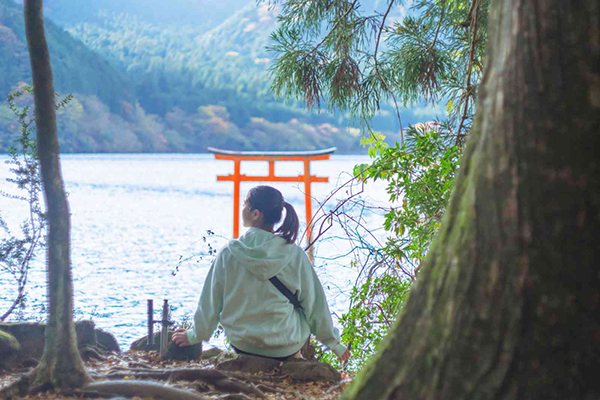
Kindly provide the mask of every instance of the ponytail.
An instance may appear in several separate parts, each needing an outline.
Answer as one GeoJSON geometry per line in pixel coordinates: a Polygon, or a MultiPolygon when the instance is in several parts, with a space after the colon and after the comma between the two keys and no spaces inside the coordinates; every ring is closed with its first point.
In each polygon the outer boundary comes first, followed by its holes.
{"type": "Polygon", "coordinates": [[[263,222],[268,226],[272,227],[281,220],[283,209],[286,210],[285,218],[281,226],[274,233],[283,238],[288,244],[294,243],[298,235],[299,227],[299,220],[297,215],[293,206],[285,201],[280,191],[270,186],[261,185],[250,189],[247,199],[252,210],[259,210],[263,216],[263,222]]]}
{"type": "Polygon", "coordinates": [[[285,201],[284,200],[283,205],[286,211],[285,218],[281,226],[277,229],[275,233],[279,236],[286,240],[287,243],[290,244],[295,242],[299,231],[299,220],[296,212],[292,205],[285,201]]]}

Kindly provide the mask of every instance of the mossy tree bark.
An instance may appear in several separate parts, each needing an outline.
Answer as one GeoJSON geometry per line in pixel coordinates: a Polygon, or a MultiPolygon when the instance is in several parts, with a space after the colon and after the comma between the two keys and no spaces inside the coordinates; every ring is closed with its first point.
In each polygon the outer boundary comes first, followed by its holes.
{"type": "Polygon", "coordinates": [[[37,140],[37,149],[39,158],[48,218],[47,251],[47,269],[49,312],[45,336],[45,349],[41,362],[32,375],[32,387],[44,387],[69,388],[81,386],[90,380],[79,355],[73,318],[73,294],[70,255],[70,214],[61,174],[55,105],[55,99],[49,53],[45,35],[42,10],[43,0],[25,0],[25,25],[33,78],[37,140]]]}
{"type": "Polygon", "coordinates": [[[344,399],[595,399],[600,397],[600,270],[600,150],[600,3],[596,0],[580,1],[550,0],[498,0],[493,3],[490,24],[491,46],[476,117],[454,193],[441,230],[430,251],[419,278],[395,326],[377,354],[344,395],[344,399]]]}

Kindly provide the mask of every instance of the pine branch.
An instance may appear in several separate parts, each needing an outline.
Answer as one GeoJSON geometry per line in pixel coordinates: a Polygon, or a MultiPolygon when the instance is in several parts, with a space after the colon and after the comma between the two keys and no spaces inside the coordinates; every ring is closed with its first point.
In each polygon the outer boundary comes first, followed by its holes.
{"type": "Polygon", "coordinates": [[[342,20],[347,19],[346,18],[354,8],[358,0],[354,0],[347,11],[339,18],[338,19],[335,24],[325,37],[312,49],[311,53],[312,53],[316,52],[319,47],[326,41],[339,26],[342,21],[342,20]]]}
{"type": "Polygon", "coordinates": [[[440,31],[443,24],[446,6],[446,0],[444,0],[442,4],[442,9],[440,17],[436,31],[432,42],[428,48],[427,47],[427,52],[431,51],[437,42],[438,36],[440,31]]]}
{"type": "Polygon", "coordinates": [[[390,12],[395,0],[390,0],[387,10],[383,16],[381,24],[378,33],[374,53],[373,55],[375,72],[384,85],[386,89],[393,99],[397,116],[399,123],[401,142],[404,143],[404,138],[402,122],[399,110],[398,102],[394,93],[391,89],[386,80],[384,79],[379,70],[379,65],[377,57],[380,42],[382,33],[384,29],[386,20],[390,12]]]}

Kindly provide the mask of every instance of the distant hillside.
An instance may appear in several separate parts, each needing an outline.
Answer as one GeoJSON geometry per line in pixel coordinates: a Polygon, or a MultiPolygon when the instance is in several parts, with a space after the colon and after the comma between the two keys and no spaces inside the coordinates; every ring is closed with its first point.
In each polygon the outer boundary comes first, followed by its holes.
{"type": "MultiPolygon", "coordinates": [[[[229,49],[218,49],[217,42],[224,39],[218,30],[191,43],[187,49],[188,64],[196,62],[192,57],[200,56],[215,62],[222,56],[227,60],[219,78],[196,77],[197,83],[186,88],[183,82],[190,82],[195,76],[185,63],[177,64],[172,52],[166,52],[149,39],[162,40],[160,35],[153,35],[148,23],[138,23],[133,19],[122,21],[124,25],[144,32],[122,48],[123,61],[114,56],[112,63],[130,66],[129,70],[116,69],[94,52],[49,21],[46,25],[57,91],[63,94],[74,93],[73,101],[58,113],[59,140],[62,152],[203,152],[209,146],[237,149],[287,150],[314,149],[335,146],[343,153],[361,151],[359,130],[345,129],[313,119],[309,122],[294,118],[307,114],[301,106],[296,110],[272,100],[268,107],[245,97],[229,87],[236,78],[235,74],[226,72],[227,64],[234,65],[237,58],[227,52],[238,50],[245,57],[252,55],[260,59],[262,49],[258,47],[255,52],[249,51],[243,32],[250,32],[249,22],[241,18],[237,29],[239,33],[229,49]],[[149,114],[139,103],[149,99],[172,100],[160,115],[149,114]],[[206,82],[224,82],[222,89],[205,89],[206,82]],[[202,46],[210,51],[196,54],[193,49],[202,46]],[[140,66],[147,55],[151,61],[148,67],[140,66]],[[273,113],[277,118],[265,118],[264,109],[273,113]],[[138,103],[133,87],[137,83],[140,99],[138,103]],[[160,52],[167,62],[159,60],[160,52]],[[188,104],[188,108],[185,112],[181,106],[188,104]]],[[[6,94],[21,82],[30,82],[29,62],[24,33],[22,7],[8,0],[0,0],[0,51],[11,56],[0,58],[0,82],[6,94]]],[[[18,136],[19,126],[5,103],[0,104],[0,152],[6,151],[18,136]]],[[[31,96],[19,100],[19,107],[32,106],[31,96]]],[[[261,85],[257,84],[249,89],[261,88],[266,98],[268,92],[264,79],[261,85]]],[[[249,66],[264,71],[264,63],[260,61],[249,66]]],[[[324,114],[323,119],[332,119],[324,114]]]]}
{"type": "MultiPolygon", "coordinates": [[[[113,110],[119,112],[122,101],[134,102],[135,90],[124,73],[115,68],[88,48],[81,42],[50,21],[46,19],[45,23],[47,39],[51,54],[55,88],[60,93],[78,93],[96,96],[113,110]]],[[[0,54],[4,55],[0,59],[0,94],[2,98],[10,92],[12,88],[20,82],[31,82],[31,75],[24,27],[23,6],[15,3],[11,0],[0,0],[0,54]]]]}
{"type": "MultiPolygon", "coordinates": [[[[360,130],[352,128],[345,129],[329,124],[311,124],[295,119],[284,122],[274,122],[253,116],[244,126],[236,125],[226,107],[214,105],[202,106],[194,113],[186,113],[177,107],[163,117],[146,113],[141,106],[124,103],[124,116],[113,114],[97,97],[77,94],[65,109],[60,109],[57,116],[59,139],[62,152],[94,153],[99,152],[205,152],[208,146],[237,150],[302,150],[319,149],[336,146],[339,153],[350,153],[365,152],[360,145],[360,130]]],[[[5,104],[0,103],[0,152],[7,151],[19,134],[19,127],[14,116],[5,104]]],[[[28,96],[19,100],[19,107],[32,106],[32,98],[28,96]]]]}
{"type": "MultiPolygon", "coordinates": [[[[217,27],[207,32],[192,26],[182,26],[177,29],[161,27],[126,14],[108,16],[99,22],[79,24],[68,29],[71,34],[80,39],[89,47],[124,69],[135,81],[140,104],[149,112],[162,115],[176,106],[187,112],[195,112],[198,106],[214,104],[228,107],[235,122],[241,124],[249,121],[251,117],[259,117],[282,122],[292,118],[310,115],[301,102],[283,103],[271,94],[269,88],[270,82],[267,70],[270,59],[265,47],[269,44],[269,36],[276,26],[276,10],[270,10],[266,4],[259,8],[252,0],[248,5],[235,12],[217,27]]],[[[335,122],[334,117],[314,112],[311,117],[312,122],[335,122]]]]}
{"type": "Polygon", "coordinates": [[[100,13],[125,13],[134,16],[154,25],[174,25],[178,26],[191,25],[202,31],[206,31],[217,26],[238,9],[249,3],[249,0],[170,0],[166,1],[162,0],[45,0],[44,4],[46,16],[61,25],[73,25],[85,22],[98,22],[100,13]]]}
{"type": "MultiPolygon", "coordinates": [[[[67,27],[68,31],[91,48],[128,72],[135,81],[140,104],[150,113],[163,115],[175,106],[188,113],[193,113],[198,106],[214,104],[227,107],[235,124],[244,125],[253,117],[265,118],[272,121],[285,122],[292,118],[300,118],[313,123],[333,123],[339,125],[351,125],[351,120],[345,115],[332,115],[322,110],[307,111],[301,100],[285,102],[271,95],[268,69],[274,56],[265,49],[271,45],[270,35],[277,27],[278,8],[269,6],[267,0],[257,4],[255,0],[247,0],[246,5],[232,12],[222,23],[208,31],[193,25],[182,24],[176,28],[170,26],[150,23],[135,15],[123,14],[104,14],[100,19],[67,27]]],[[[382,113],[372,123],[374,130],[397,131],[399,127],[392,109],[384,104],[382,113]]],[[[430,119],[432,115],[425,115],[428,110],[412,108],[402,112],[404,126],[430,119]]],[[[361,1],[361,9],[373,9],[388,4],[384,1],[361,1]]],[[[100,5],[110,0],[99,0],[100,5]]],[[[393,17],[400,18],[396,10],[393,17]]]]}
{"type": "MultiPolygon", "coordinates": [[[[211,0],[173,0],[166,2],[151,0],[45,0],[45,15],[60,20],[61,27],[49,21],[46,26],[55,77],[55,85],[59,93],[76,95],[73,103],[59,113],[59,141],[64,152],[202,152],[209,146],[243,150],[300,150],[337,146],[340,153],[363,152],[359,130],[353,127],[348,115],[331,115],[323,110],[307,110],[302,102],[277,99],[271,94],[268,70],[272,56],[265,48],[271,44],[269,36],[276,27],[278,9],[269,8],[268,2],[256,4],[255,0],[227,0],[215,6],[211,0]],[[190,20],[198,22],[186,24],[190,20]]],[[[9,56],[0,58],[0,88],[5,94],[20,82],[29,82],[29,62],[25,42],[22,7],[9,0],[0,0],[0,51],[9,56]]],[[[0,152],[7,150],[18,133],[15,119],[5,105],[0,103],[0,152]]],[[[398,137],[398,122],[388,108],[373,121],[372,127],[387,134],[393,142],[398,137]]],[[[402,111],[403,125],[431,119],[433,109],[416,108],[402,111]]]]}

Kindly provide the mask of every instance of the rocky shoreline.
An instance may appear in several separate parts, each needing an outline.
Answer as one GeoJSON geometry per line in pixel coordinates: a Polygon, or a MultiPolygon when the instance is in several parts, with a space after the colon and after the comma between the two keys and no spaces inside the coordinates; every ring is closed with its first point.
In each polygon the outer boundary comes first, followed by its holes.
{"type": "MultiPolygon", "coordinates": [[[[18,367],[37,365],[43,354],[45,339],[45,324],[36,322],[16,322],[12,323],[0,323],[0,368],[7,370],[18,367]]],[[[74,323],[78,340],[78,347],[84,359],[88,358],[94,353],[106,352],[120,354],[121,349],[114,335],[96,327],[93,321],[84,320],[74,323]]]]}
{"type": "MultiPolygon", "coordinates": [[[[183,348],[176,345],[169,340],[168,355],[163,360],[158,354],[159,333],[155,334],[154,346],[148,346],[146,336],[134,341],[129,350],[123,352],[112,334],[96,327],[92,321],[77,321],[76,328],[79,350],[88,370],[98,385],[110,386],[123,379],[141,383],[149,380],[157,383],[178,381],[178,387],[201,394],[207,398],[249,399],[258,398],[303,398],[336,399],[350,377],[339,372],[329,365],[304,359],[294,359],[283,362],[267,358],[241,355],[214,348],[203,351],[200,344],[183,348]]],[[[0,328],[0,388],[37,365],[43,354],[45,323],[1,323],[0,328]]],[[[47,399],[72,399],[76,397],[54,394],[47,399]]],[[[77,398],[88,398],[82,391],[77,398]]],[[[136,385],[125,385],[132,388],[136,385]]]]}

